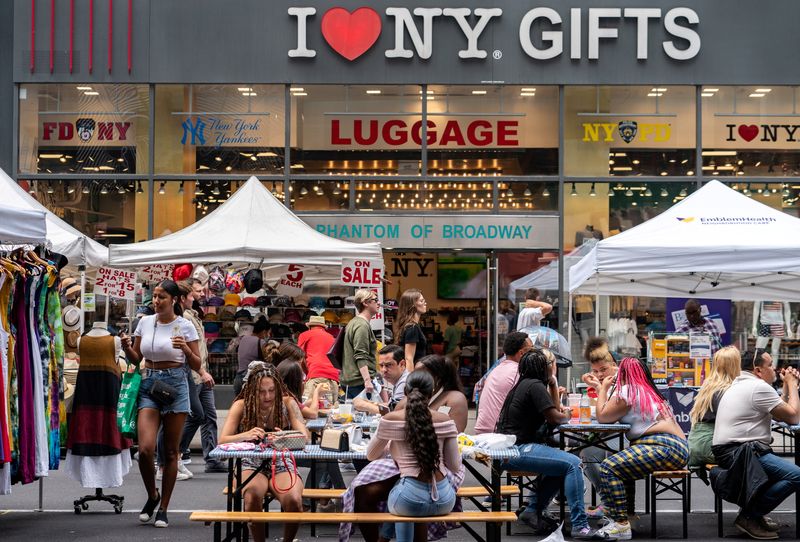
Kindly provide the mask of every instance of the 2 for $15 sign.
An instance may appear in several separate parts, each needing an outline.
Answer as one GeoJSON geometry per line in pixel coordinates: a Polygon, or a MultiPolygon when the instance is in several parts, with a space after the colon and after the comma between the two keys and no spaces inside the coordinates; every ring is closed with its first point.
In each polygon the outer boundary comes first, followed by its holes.
{"type": "Polygon", "coordinates": [[[375,288],[381,286],[383,274],[383,260],[357,259],[344,258],[342,261],[341,275],[340,279],[344,285],[356,287],[371,287],[375,288]]]}
{"type": "Polygon", "coordinates": [[[137,273],[134,271],[129,271],[104,267],[98,268],[95,284],[94,293],[119,298],[133,300],[135,299],[135,288],[137,273]]]}

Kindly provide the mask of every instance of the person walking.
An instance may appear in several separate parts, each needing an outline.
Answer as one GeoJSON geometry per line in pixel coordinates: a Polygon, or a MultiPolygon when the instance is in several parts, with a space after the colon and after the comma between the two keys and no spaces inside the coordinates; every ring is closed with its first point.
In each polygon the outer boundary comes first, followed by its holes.
{"type": "Polygon", "coordinates": [[[427,355],[427,340],[420,324],[420,317],[427,312],[427,303],[420,291],[416,289],[407,289],[401,296],[399,303],[398,314],[393,327],[393,334],[397,344],[404,349],[407,370],[410,372],[414,370],[414,366],[418,360],[427,355]]]}
{"type": "Polygon", "coordinates": [[[197,331],[191,322],[180,316],[182,309],[178,301],[181,293],[175,281],[165,280],[155,287],[153,294],[154,315],[142,317],[132,339],[124,334],[120,338],[126,355],[131,362],[138,364],[144,360],[145,376],[139,391],[137,425],[139,449],[139,469],[148,495],[148,499],[139,516],[140,522],[147,523],[155,516],[155,526],[163,528],[169,526],[167,512],[176,479],[180,449],[180,440],[187,415],[190,411],[188,384],[184,367],[187,363],[193,370],[200,370],[201,364],[197,331]],[[156,488],[155,471],[155,451],[158,428],[164,422],[165,462],[161,492],[156,488]],[[174,390],[174,398],[165,402],[152,391],[156,383],[170,387],[174,390]]]}
{"type": "Polygon", "coordinates": [[[342,332],[345,333],[342,370],[341,385],[346,387],[346,399],[353,399],[366,389],[370,393],[374,392],[374,386],[372,380],[376,373],[376,359],[377,341],[370,325],[370,320],[379,312],[378,295],[374,291],[367,289],[360,289],[355,292],[354,302],[358,315],[350,321],[342,332]]]}

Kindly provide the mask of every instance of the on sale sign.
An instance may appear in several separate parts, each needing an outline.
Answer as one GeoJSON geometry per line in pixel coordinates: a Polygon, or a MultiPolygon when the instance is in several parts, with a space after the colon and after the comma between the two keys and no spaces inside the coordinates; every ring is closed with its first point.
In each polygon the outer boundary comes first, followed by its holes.
{"type": "Polygon", "coordinates": [[[382,285],[383,269],[383,260],[343,258],[340,279],[342,283],[348,286],[361,287],[378,287],[382,285]]]}
{"type": "Polygon", "coordinates": [[[295,264],[291,264],[287,266],[287,271],[282,275],[276,288],[277,294],[293,297],[301,294],[303,290],[304,274],[304,266],[295,264]]]}
{"type": "Polygon", "coordinates": [[[130,300],[135,300],[136,272],[105,267],[98,268],[95,284],[94,293],[119,298],[130,300]]]}
{"type": "Polygon", "coordinates": [[[158,282],[172,278],[173,273],[175,266],[171,264],[154,264],[142,268],[139,273],[143,280],[158,282]]]}

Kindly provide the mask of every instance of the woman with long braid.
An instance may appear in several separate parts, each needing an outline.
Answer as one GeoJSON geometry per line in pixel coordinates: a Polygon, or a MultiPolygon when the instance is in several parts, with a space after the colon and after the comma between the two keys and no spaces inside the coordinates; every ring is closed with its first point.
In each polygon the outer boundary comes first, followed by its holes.
{"type": "MultiPolygon", "coordinates": [[[[283,385],[274,366],[260,361],[252,361],[245,376],[242,390],[233,402],[220,437],[219,443],[262,441],[268,432],[290,429],[301,431],[309,440],[309,435],[296,401],[284,391],[283,385]]],[[[272,480],[263,472],[256,475],[243,489],[245,511],[262,511],[264,497],[270,489],[286,512],[302,512],[302,495],[303,485],[299,477],[292,478],[296,468],[289,458],[274,465],[275,476],[272,480]]],[[[243,479],[247,479],[261,464],[260,460],[242,459],[243,479]]],[[[265,537],[263,524],[251,524],[250,529],[254,542],[263,542],[265,537]]],[[[300,525],[286,523],[284,527],[284,541],[292,542],[300,525]]]]}
{"type": "Polygon", "coordinates": [[[519,520],[533,527],[537,534],[546,534],[558,526],[542,514],[563,483],[566,497],[570,509],[571,537],[578,540],[595,540],[606,538],[589,527],[583,499],[584,485],[580,459],[576,456],[548,445],[549,424],[555,425],[568,422],[570,417],[569,411],[560,408],[558,384],[555,375],[555,356],[549,351],[536,348],[525,353],[519,362],[519,380],[509,393],[501,410],[495,432],[516,435],[516,446],[520,453],[519,458],[505,460],[503,467],[507,470],[541,473],[536,493],[530,498],[527,508],[520,515],[519,520]]]}
{"type": "MultiPolygon", "coordinates": [[[[430,374],[424,371],[416,371],[408,376],[405,389],[406,397],[405,409],[391,412],[382,418],[375,435],[370,441],[367,451],[367,458],[373,461],[384,456],[387,446],[400,471],[400,478],[390,492],[388,500],[389,512],[401,516],[429,516],[444,515],[450,512],[455,504],[456,494],[447,477],[447,470],[455,472],[461,468],[461,457],[458,450],[457,439],[458,433],[455,424],[447,415],[429,408],[434,382],[430,374]]],[[[396,523],[397,542],[425,541],[428,537],[426,524],[396,523]]]]}
{"type": "Polygon", "coordinates": [[[654,383],[647,364],[635,358],[626,358],[621,361],[616,377],[608,377],[603,380],[597,402],[597,418],[600,423],[612,423],[619,422],[632,425],[626,434],[631,445],[601,462],[601,496],[606,508],[606,514],[612,521],[601,530],[611,539],[631,540],[632,533],[627,514],[625,483],[640,479],[655,471],[683,469],[686,465],[689,457],[689,448],[684,433],[674,419],[671,408],[654,383]]]}

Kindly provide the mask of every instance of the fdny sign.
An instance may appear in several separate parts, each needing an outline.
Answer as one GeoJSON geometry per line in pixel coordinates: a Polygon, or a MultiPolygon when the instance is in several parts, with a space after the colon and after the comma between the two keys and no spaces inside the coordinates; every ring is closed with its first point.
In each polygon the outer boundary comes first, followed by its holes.
{"type": "Polygon", "coordinates": [[[51,145],[82,144],[89,144],[100,145],[120,142],[126,144],[133,139],[132,126],[131,122],[103,121],[97,121],[92,118],[79,118],[74,121],[46,121],[41,123],[40,134],[40,140],[51,145]]]}

